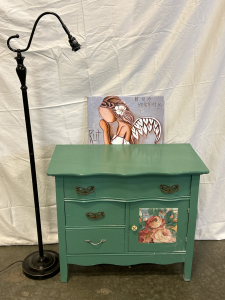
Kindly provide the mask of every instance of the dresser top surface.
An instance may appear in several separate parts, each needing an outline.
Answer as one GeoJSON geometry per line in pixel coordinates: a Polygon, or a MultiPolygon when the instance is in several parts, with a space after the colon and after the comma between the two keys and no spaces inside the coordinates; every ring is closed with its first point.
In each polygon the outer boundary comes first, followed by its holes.
{"type": "Polygon", "coordinates": [[[193,149],[190,144],[170,144],[148,145],[143,145],[57,145],[53,154],[47,173],[48,175],[59,176],[82,176],[101,175],[130,176],[151,174],[160,175],[202,174],[208,173],[209,171],[198,155],[193,149]]]}

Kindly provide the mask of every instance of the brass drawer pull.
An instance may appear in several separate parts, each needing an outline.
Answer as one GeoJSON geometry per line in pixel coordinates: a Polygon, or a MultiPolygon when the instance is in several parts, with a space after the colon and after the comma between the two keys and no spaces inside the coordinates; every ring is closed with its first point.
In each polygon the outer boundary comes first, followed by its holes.
{"type": "Polygon", "coordinates": [[[87,212],[86,215],[88,219],[94,220],[98,220],[104,217],[105,215],[105,213],[103,212],[99,212],[95,213],[91,212],[87,212]]]}
{"type": "Polygon", "coordinates": [[[160,185],[160,188],[162,192],[167,193],[173,193],[178,192],[179,188],[179,185],[177,184],[175,185],[170,186],[166,185],[160,185]]]}
{"type": "Polygon", "coordinates": [[[85,242],[89,243],[95,246],[96,245],[98,245],[102,243],[106,242],[106,239],[102,239],[99,243],[93,243],[89,240],[85,240],[85,242]]]}
{"type": "Polygon", "coordinates": [[[76,187],[76,192],[80,195],[87,195],[93,193],[95,190],[94,186],[90,186],[86,188],[78,187],[76,187]]]}

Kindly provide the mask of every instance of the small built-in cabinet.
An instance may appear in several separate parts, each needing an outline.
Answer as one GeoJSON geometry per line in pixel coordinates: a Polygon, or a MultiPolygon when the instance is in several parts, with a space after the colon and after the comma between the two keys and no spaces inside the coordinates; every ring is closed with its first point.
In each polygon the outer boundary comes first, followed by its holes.
{"type": "Polygon", "coordinates": [[[186,243],[188,224],[188,218],[189,200],[163,201],[151,200],[138,202],[131,203],[129,209],[129,222],[130,226],[129,235],[129,251],[142,251],[146,252],[153,251],[169,252],[178,251],[186,251],[186,243]]]}

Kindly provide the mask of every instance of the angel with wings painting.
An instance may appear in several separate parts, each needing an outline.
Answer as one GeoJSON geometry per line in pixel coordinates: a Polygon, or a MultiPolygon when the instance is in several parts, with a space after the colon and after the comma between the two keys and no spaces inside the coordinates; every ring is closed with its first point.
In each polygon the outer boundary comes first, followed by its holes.
{"type": "Polygon", "coordinates": [[[135,121],[133,114],[130,110],[126,103],[117,96],[109,96],[104,98],[102,102],[98,108],[100,116],[102,117],[99,124],[103,131],[104,139],[104,144],[134,144],[135,140],[139,140],[139,137],[145,135],[147,136],[149,132],[154,132],[155,136],[155,144],[159,143],[162,133],[162,128],[159,120],[153,117],[145,117],[139,118],[135,121]],[[115,135],[111,139],[110,132],[110,123],[112,123],[117,121],[118,125],[117,130],[115,135]]]}

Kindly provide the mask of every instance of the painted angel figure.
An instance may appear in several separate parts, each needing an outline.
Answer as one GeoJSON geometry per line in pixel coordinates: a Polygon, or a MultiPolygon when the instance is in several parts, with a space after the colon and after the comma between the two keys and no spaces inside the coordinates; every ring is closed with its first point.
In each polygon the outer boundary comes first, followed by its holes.
{"type": "Polygon", "coordinates": [[[109,96],[104,98],[102,102],[98,108],[100,114],[102,118],[99,124],[103,131],[104,139],[104,144],[132,144],[142,136],[147,134],[153,131],[155,134],[155,144],[159,143],[162,133],[162,128],[159,120],[153,117],[147,117],[139,118],[134,121],[134,117],[132,113],[126,103],[117,96],[109,96]],[[114,121],[118,121],[118,125],[116,133],[111,139],[110,132],[110,123],[116,122],[114,121]]]}

